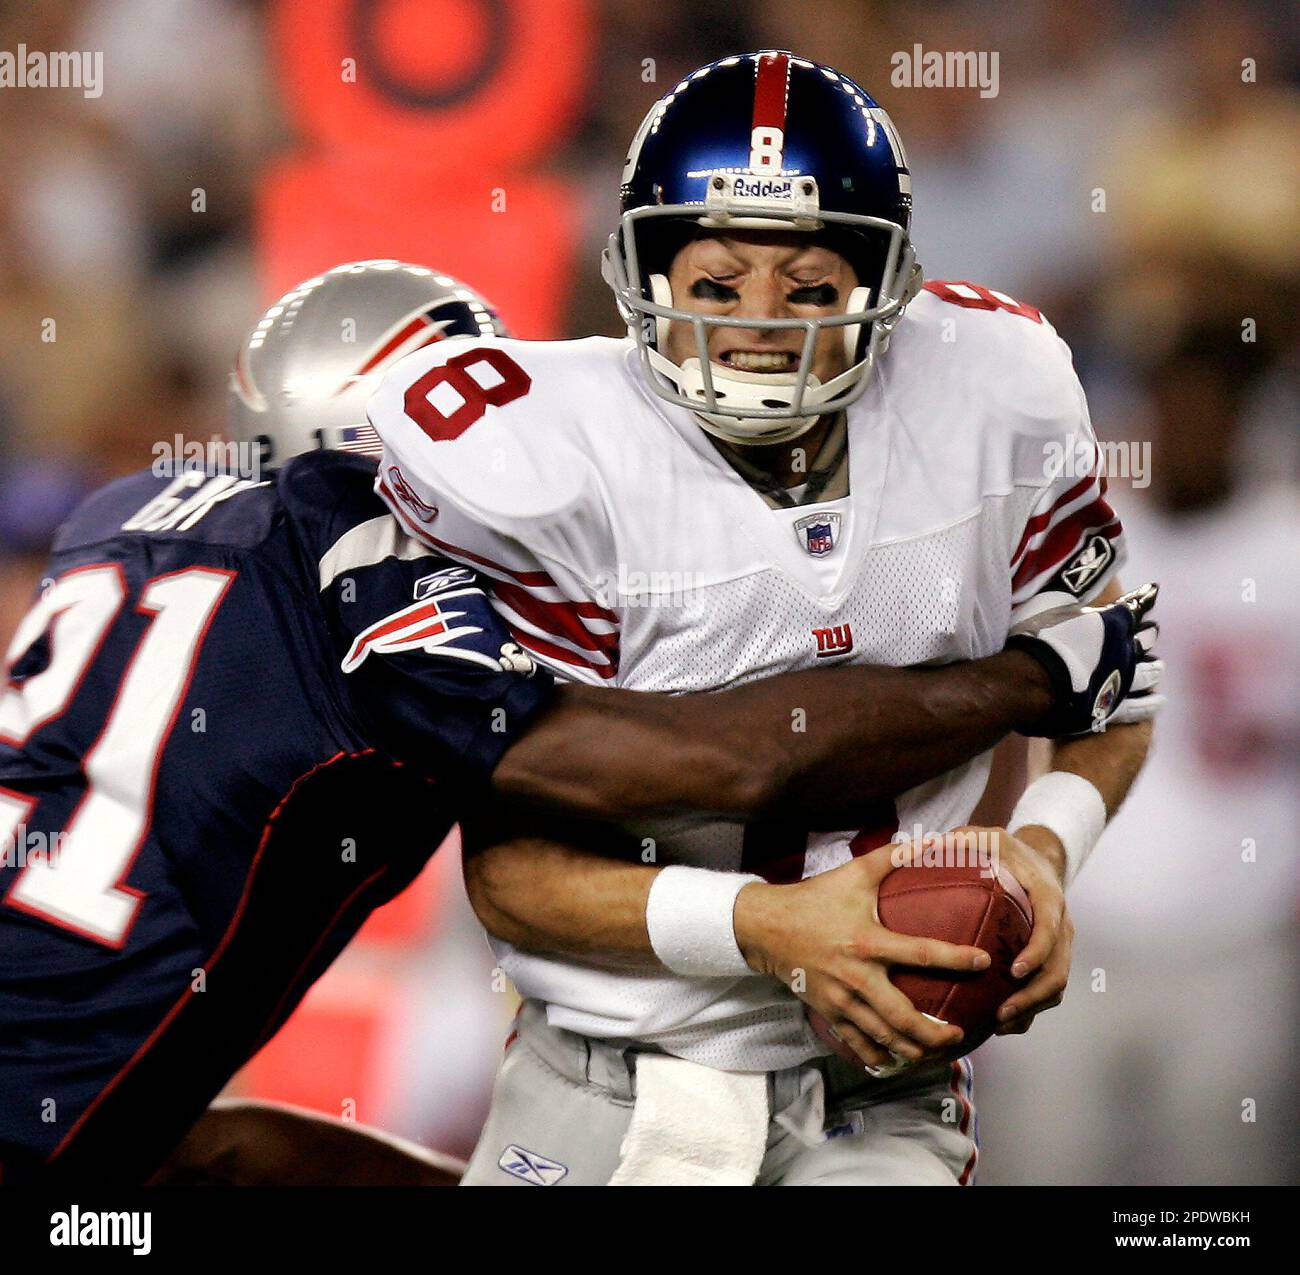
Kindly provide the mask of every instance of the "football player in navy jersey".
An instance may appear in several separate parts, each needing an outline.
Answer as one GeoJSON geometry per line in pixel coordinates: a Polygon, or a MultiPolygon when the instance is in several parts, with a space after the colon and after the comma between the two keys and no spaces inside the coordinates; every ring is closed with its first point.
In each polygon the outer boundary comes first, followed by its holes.
{"type": "Polygon", "coordinates": [[[102,488],[60,529],[42,590],[8,647],[0,705],[0,1181],[147,1179],[240,1066],[269,1039],[370,913],[412,881],[466,805],[502,802],[604,821],[682,807],[745,818],[770,810],[835,828],[864,805],[987,749],[1006,733],[1090,718],[1090,689],[1121,668],[1127,689],[1141,654],[1139,613],[1111,608],[1083,692],[1051,677],[1069,642],[1068,623],[1042,629],[1032,647],[944,669],[847,668],[796,674],[719,693],[675,698],[554,684],[513,641],[473,574],[406,537],[373,492],[377,443],[362,410],[376,373],[425,343],[500,330],[487,303],[455,280],[400,262],[346,264],[294,289],[267,312],[241,350],[233,381],[235,450],[201,468],[165,463],[102,488]],[[809,729],[791,733],[789,703],[804,707],[809,729]]]}

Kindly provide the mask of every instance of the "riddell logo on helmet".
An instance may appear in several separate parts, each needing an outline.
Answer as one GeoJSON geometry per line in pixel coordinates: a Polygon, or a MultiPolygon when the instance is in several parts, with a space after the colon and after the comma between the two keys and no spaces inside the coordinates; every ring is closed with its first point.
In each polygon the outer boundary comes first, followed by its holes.
{"type": "Polygon", "coordinates": [[[748,178],[742,174],[737,174],[734,179],[732,193],[735,198],[751,199],[770,198],[791,199],[793,195],[793,187],[791,178],[748,178]]]}

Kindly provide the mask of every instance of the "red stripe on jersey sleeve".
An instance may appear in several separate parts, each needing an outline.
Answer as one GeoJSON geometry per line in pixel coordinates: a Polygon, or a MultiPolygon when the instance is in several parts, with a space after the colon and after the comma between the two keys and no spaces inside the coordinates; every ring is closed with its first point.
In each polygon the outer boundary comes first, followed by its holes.
{"type": "MultiPolygon", "coordinates": [[[[1030,540],[1048,526],[1059,510],[1081,497],[1099,478],[1094,471],[1072,486],[1056,500],[1048,510],[1029,519],[1023,534],[1011,561],[1011,566],[1014,571],[1030,540]]],[[[1106,492],[1106,479],[1101,475],[1100,482],[1099,495],[1104,496],[1106,492]]]]}
{"type": "Polygon", "coordinates": [[[412,537],[452,558],[473,563],[492,576],[494,591],[504,604],[554,638],[565,640],[583,649],[605,656],[609,663],[590,660],[534,634],[528,633],[507,621],[512,633],[521,644],[535,652],[574,666],[589,668],[606,680],[618,672],[618,615],[614,612],[591,601],[553,601],[538,597],[528,589],[553,589],[562,594],[560,586],[544,571],[520,572],[434,536],[416,525],[395,501],[382,478],[379,489],[402,525],[412,537]],[[582,620],[598,620],[614,625],[614,633],[593,633],[582,620]],[[520,583],[511,584],[504,576],[520,583]]]}
{"type": "Polygon", "coordinates": [[[525,619],[554,636],[559,636],[585,650],[604,653],[616,662],[619,643],[618,632],[594,633],[584,625],[578,609],[584,604],[547,601],[539,598],[518,586],[498,580],[493,590],[502,601],[525,619]]]}
{"type": "Polygon", "coordinates": [[[1064,519],[1049,533],[1035,550],[1026,555],[1013,577],[1013,592],[1020,590],[1025,584],[1042,575],[1050,573],[1078,550],[1089,535],[1100,534],[1111,540],[1118,538],[1122,531],[1121,523],[1108,502],[1100,497],[1064,519]]]}
{"type": "Polygon", "coordinates": [[[557,587],[551,577],[544,571],[523,572],[514,570],[468,550],[450,544],[435,537],[415,524],[404,509],[385,479],[381,478],[378,485],[379,492],[392,512],[396,515],[406,531],[414,538],[432,547],[505,575],[527,586],[534,587],[557,587]]]}
{"type": "Polygon", "coordinates": [[[514,625],[509,625],[512,634],[520,644],[537,655],[572,666],[586,668],[605,680],[616,676],[618,669],[616,664],[603,664],[588,660],[566,649],[521,629],[514,625]]]}
{"type": "MultiPolygon", "coordinates": [[[[416,525],[404,511],[385,481],[381,479],[379,485],[381,495],[407,531],[412,537],[455,558],[469,562],[481,567],[490,574],[507,577],[528,588],[551,588],[563,592],[555,580],[545,571],[519,571],[462,547],[440,539],[416,525]]],[[[565,603],[579,616],[589,619],[600,619],[617,626],[620,621],[616,613],[593,602],[586,601],[570,602],[565,603]]]]}
{"type": "Polygon", "coordinates": [[[1002,310],[1028,318],[1039,324],[1044,322],[1042,313],[1038,308],[987,287],[964,280],[932,280],[923,282],[922,288],[944,301],[963,308],[990,311],[1002,310]],[[965,293],[957,290],[966,289],[965,293]]]}

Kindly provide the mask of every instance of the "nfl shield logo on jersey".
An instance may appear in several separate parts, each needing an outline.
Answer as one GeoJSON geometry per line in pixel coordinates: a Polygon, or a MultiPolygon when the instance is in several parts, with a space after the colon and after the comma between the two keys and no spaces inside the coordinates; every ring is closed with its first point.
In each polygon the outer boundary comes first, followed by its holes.
{"type": "Polygon", "coordinates": [[[841,520],[839,512],[821,511],[796,520],[794,524],[795,533],[801,545],[813,556],[824,556],[833,550],[838,539],[841,520]]]}

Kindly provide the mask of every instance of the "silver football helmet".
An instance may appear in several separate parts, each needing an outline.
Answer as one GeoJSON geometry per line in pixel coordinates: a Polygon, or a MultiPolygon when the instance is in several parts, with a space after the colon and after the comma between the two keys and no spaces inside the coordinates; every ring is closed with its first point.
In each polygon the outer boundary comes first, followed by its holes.
{"type": "Polygon", "coordinates": [[[243,342],[231,376],[228,431],[234,442],[262,445],[261,462],[275,466],[304,451],[327,448],[378,456],[383,445],[366,416],[366,402],[391,363],[426,345],[447,338],[508,335],[493,308],[484,298],[460,281],[422,266],[394,260],[371,260],[342,264],[297,286],[268,309],[243,342]]]}

